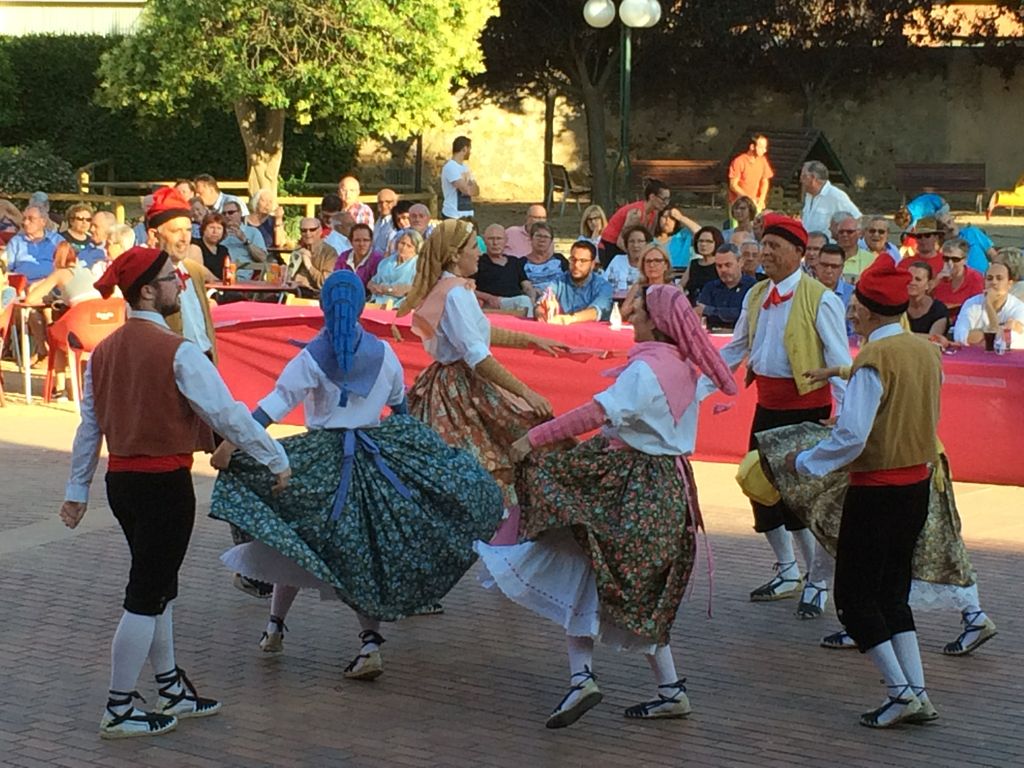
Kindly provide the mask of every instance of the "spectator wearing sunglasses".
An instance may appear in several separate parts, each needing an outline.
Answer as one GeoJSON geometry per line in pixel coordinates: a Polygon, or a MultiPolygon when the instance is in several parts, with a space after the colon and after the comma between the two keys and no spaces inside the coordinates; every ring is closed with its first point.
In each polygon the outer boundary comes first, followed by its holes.
{"type": "Polygon", "coordinates": [[[951,323],[955,323],[961,306],[970,298],[983,293],[985,289],[985,279],[983,274],[967,265],[968,243],[960,238],[955,238],[945,242],[942,247],[943,269],[939,274],[932,293],[934,298],[947,306],[951,323]]]}

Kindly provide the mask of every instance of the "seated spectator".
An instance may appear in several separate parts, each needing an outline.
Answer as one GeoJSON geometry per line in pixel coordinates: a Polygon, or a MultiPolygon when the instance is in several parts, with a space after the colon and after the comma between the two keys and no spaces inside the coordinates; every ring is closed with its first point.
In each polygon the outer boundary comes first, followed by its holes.
{"type": "MultiPolygon", "coordinates": [[[[838,294],[843,303],[844,309],[848,309],[850,301],[855,292],[855,286],[843,279],[845,268],[845,250],[837,244],[829,243],[822,247],[816,266],[816,278],[827,288],[838,294]]],[[[846,322],[848,336],[853,334],[852,322],[848,318],[846,322]]]]}
{"type": "Polygon", "coordinates": [[[900,268],[907,269],[917,261],[926,261],[932,269],[933,275],[938,276],[944,268],[944,263],[941,248],[943,240],[942,234],[937,222],[933,217],[926,217],[919,220],[913,229],[907,232],[901,243],[900,252],[902,258],[898,264],[900,268]]]}
{"type": "Polygon", "coordinates": [[[856,283],[862,271],[868,267],[873,261],[876,255],[860,246],[862,228],[859,218],[845,212],[841,212],[835,216],[833,230],[836,243],[844,251],[845,263],[842,277],[852,283],[856,283]]]}
{"type": "Polygon", "coordinates": [[[689,264],[693,249],[693,234],[700,229],[700,225],[696,222],[683,214],[680,209],[674,206],[669,206],[659,214],[653,241],[662,247],[669,256],[673,270],[680,274],[686,270],[689,264]]]}
{"type": "Polygon", "coordinates": [[[898,263],[901,257],[898,247],[889,242],[889,229],[888,220],[882,215],[868,215],[862,221],[862,227],[863,237],[861,247],[871,252],[875,258],[882,253],[886,253],[893,259],[894,263],[898,263]]]}
{"type": "Polygon", "coordinates": [[[597,262],[597,248],[587,241],[577,241],[570,247],[569,271],[558,276],[551,284],[555,306],[549,305],[543,296],[538,304],[536,313],[539,320],[554,324],[565,325],[581,322],[605,320],[609,316],[612,305],[612,287],[595,269],[597,262]]]}
{"type": "Polygon", "coordinates": [[[990,263],[985,275],[986,287],[985,293],[970,298],[962,305],[960,313],[954,325],[953,336],[954,341],[973,346],[984,346],[984,332],[1011,330],[1011,349],[1024,349],[1024,302],[1010,294],[1011,280],[1008,267],[1001,263],[990,263]]]}
{"type": "Polygon", "coordinates": [[[392,232],[388,240],[387,246],[384,252],[386,257],[394,255],[395,251],[395,242],[399,233],[411,227],[409,212],[412,206],[412,202],[405,200],[400,200],[394,206],[391,212],[392,232]]]}
{"type": "Polygon", "coordinates": [[[319,208],[318,218],[322,227],[322,237],[327,238],[333,230],[331,222],[333,215],[342,212],[342,203],[341,198],[336,194],[330,193],[323,196],[319,208]]]}
{"type": "Polygon", "coordinates": [[[313,218],[303,218],[300,222],[300,236],[298,246],[291,255],[288,268],[288,277],[301,287],[298,295],[309,298],[317,298],[324,282],[329,274],[334,270],[338,255],[336,251],[322,239],[318,220],[313,218]]]}
{"type": "Polygon", "coordinates": [[[59,231],[61,222],[60,217],[52,212],[48,195],[42,191],[38,191],[31,194],[26,207],[37,207],[45,219],[45,228],[48,233],[56,233],[59,231]]]}
{"type": "Polygon", "coordinates": [[[804,255],[802,265],[803,271],[813,277],[815,276],[815,268],[821,251],[824,245],[829,242],[829,237],[825,232],[816,231],[808,233],[808,243],[804,255]]]}
{"type": "Polygon", "coordinates": [[[353,270],[365,286],[376,273],[380,263],[384,259],[384,254],[373,249],[373,230],[368,224],[356,223],[350,230],[350,240],[353,248],[339,255],[333,269],[348,269],[353,270]]]}
{"type": "Polygon", "coordinates": [[[430,210],[424,203],[414,203],[409,210],[409,219],[411,228],[419,232],[424,241],[429,237],[434,228],[431,218],[430,210]]]}
{"type": "Polygon", "coordinates": [[[761,247],[759,243],[749,236],[746,240],[741,241],[738,245],[739,251],[741,273],[752,278],[756,281],[768,280],[768,276],[763,272],[761,247]]]}
{"type": "MultiPolygon", "coordinates": [[[[79,254],[90,248],[93,244],[89,237],[89,230],[91,226],[93,212],[90,206],[83,204],[74,204],[67,209],[65,220],[67,228],[60,235],[61,240],[58,244],[54,254],[54,264],[56,268],[72,267],[78,260],[79,254]]],[[[96,261],[99,257],[94,254],[92,261],[96,261]]]]}
{"type": "Polygon", "coordinates": [[[718,248],[724,244],[724,239],[719,229],[712,226],[706,226],[699,229],[694,235],[694,252],[697,258],[692,258],[680,282],[680,286],[684,289],[692,305],[696,305],[697,299],[703,286],[712,280],[717,279],[717,273],[715,265],[715,255],[718,248]]]}
{"type": "Polygon", "coordinates": [[[353,216],[346,211],[340,211],[333,214],[330,219],[331,229],[329,233],[323,236],[323,240],[334,249],[336,253],[343,253],[352,249],[350,234],[356,222],[353,216]]]}
{"type": "Polygon", "coordinates": [[[733,225],[723,232],[723,236],[727,241],[734,232],[747,232],[753,234],[753,222],[758,212],[755,202],[749,197],[744,195],[737,198],[730,206],[730,219],[733,225]]]}
{"type": "Polygon", "coordinates": [[[948,308],[950,322],[955,323],[961,306],[970,298],[985,292],[985,279],[983,275],[967,265],[968,244],[958,237],[944,242],[942,249],[944,268],[939,274],[932,291],[934,298],[942,302],[948,308]]]}
{"type": "MultiPolygon", "coordinates": [[[[194,178],[194,190],[196,194],[207,208],[213,211],[224,214],[224,207],[230,202],[234,202],[240,210],[239,223],[241,224],[242,218],[248,216],[250,212],[240,197],[222,192],[215,178],[209,174],[200,174],[194,178]]],[[[185,200],[191,200],[190,196],[185,193],[185,200]]]]}
{"type": "Polygon", "coordinates": [[[0,259],[0,311],[4,310],[17,296],[17,292],[9,283],[6,262],[0,259]]]}
{"type": "Polygon", "coordinates": [[[611,285],[616,298],[621,299],[625,296],[630,287],[636,283],[640,276],[639,264],[641,255],[651,241],[651,236],[649,231],[641,225],[631,225],[623,233],[623,240],[626,246],[626,252],[614,256],[604,271],[604,277],[611,285]]]}
{"type": "Polygon", "coordinates": [[[738,249],[735,245],[723,243],[716,251],[714,259],[717,277],[704,285],[697,298],[696,311],[705,318],[707,330],[732,330],[735,326],[743,306],[745,294],[756,282],[754,278],[741,272],[738,249]]]}
{"type": "Polygon", "coordinates": [[[546,222],[538,221],[533,224],[531,230],[531,251],[525,256],[524,271],[528,280],[539,295],[564,272],[568,271],[569,265],[564,256],[553,253],[553,243],[554,239],[553,230],[546,222]]]}
{"type": "Polygon", "coordinates": [[[384,188],[377,193],[377,215],[373,230],[373,250],[386,255],[391,236],[396,230],[391,213],[398,201],[398,194],[390,188],[384,188]]]}
{"type": "Polygon", "coordinates": [[[650,232],[656,229],[658,215],[668,206],[671,196],[668,186],[657,179],[649,179],[645,185],[643,200],[627,204],[621,207],[612,215],[602,234],[603,247],[601,267],[606,268],[613,257],[626,250],[623,232],[628,226],[635,224],[643,225],[650,232]]]}
{"type": "Polygon", "coordinates": [[[21,211],[9,200],[4,198],[0,198],[0,233],[15,233],[21,228],[22,215],[21,211]]]}
{"type": "Polygon", "coordinates": [[[949,310],[942,302],[935,299],[928,293],[933,279],[933,273],[927,262],[920,261],[908,266],[912,281],[908,284],[909,303],[907,313],[910,330],[914,333],[932,337],[944,337],[949,325],[949,310]]]}
{"type": "Polygon", "coordinates": [[[209,212],[203,219],[200,226],[200,237],[192,240],[188,257],[195,262],[200,263],[213,275],[218,278],[223,277],[223,270],[225,259],[230,259],[229,253],[223,242],[226,232],[223,215],[215,212],[209,212]]]}
{"type": "Polygon", "coordinates": [[[342,203],[342,210],[348,213],[353,217],[354,223],[368,224],[372,228],[374,224],[373,210],[367,204],[360,202],[361,188],[357,178],[350,174],[344,176],[339,180],[338,193],[342,203]]]}
{"type": "Polygon", "coordinates": [[[993,262],[1004,264],[1008,267],[1012,284],[1010,293],[1018,299],[1024,300],[1024,251],[1014,247],[1005,247],[998,250],[993,262]]]}
{"type": "MultiPolygon", "coordinates": [[[[97,211],[93,215],[89,231],[89,238],[93,244],[87,252],[79,255],[79,263],[83,262],[95,271],[96,265],[109,259],[108,244],[111,229],[118,224],[115,215],[108,211],[97,211]]],[[[105,270],[105,263],[103,268],[96,272],[97,279],[105,270]]]]}
{"type": "Polygon", "coordinates": [[[596,204],[591,205],[584,209],[581,219],[579,239],[591,242],[596,248],[600,249],[601,237],[603,231],[608,221],[607,217],[602,207],[596,204]]]}
{"type": "Polygon", "coordinates": [[[525,311],[527,317],[533,317],[538,294],[525,275],[525,259],[505,253],[505,229],[497,224],[491,224],[484,232],[485,251],[479,261],[477,273],[471,277],[476,282],[476,295],[484,310],[514,311],[519,310],[525,311]]]}
{"type": "Polygon", "coordinates": [[[960,226],[951,213],[947,212],[935,217],[943,236],[944,241],[949,239],[960,238],[968,244],[967,259],[967,265],[978,272],[984,274],[990,261],[996,256],[997,251],[991,239],[983,229],[973,225],[960,226]]]}
{"type": "MultiPolygon", "coordinates": [[[[547,215],[545,207],[539,204],[534,204],[527,207],[524,224],[519,226],[513,226],[506,228],[506,241],[505,252],[511,256],[525,257],[533,250],[531,234],[534,224],[540,222],[547,223],[547,215]]],[[[554,253],[554,243],[552,239],[549,251],[549,255],[554,253]]]]}
{"type": "Polygon", "coordinates": [[[257,190],[250,199],[250,207],[251,213],[245,217],[245,223],[259,230],[268,248],[283,247],[287,239],[284,224],[285,211],[282,206],[277,205],[275,192],[270,188],[257,190]]]}
{"type": "Polygon", "coordinates": [[[399,306],[411,288],[416,272],[418,257],[424,241],[418,230],[411,227],[397,232],[394,255],[384,258],[380,263],[376,273],[367,285],[371,302],[378,305],[386,305],[390,302],[393,307],[399,306]]]}
{"type": "Polygon", "coordinates": [[[227,200],[223,205],[221,212],[224,218],[225,234],[222,244],[226,247],[233,263],[238,266],[246,268],[257,263],[261,264],[267,262],[267,255],[266,244],[260,231],[256,228],[243,222],[243,207],[235,200],[227,200]]]}
{"type": "Polygon", "coordinates": [[[635,310],[635,299],[648,285],[671,284],[673,274],[669,256],[663,246],[655,242],[647,245],[640,257],[639,267],[640,277],[630,288],[625,298],[620,304],[622,320],[628,321],[635,310]]]}
{"type": "Polygon", "coordinates": [[[47,219],[41,209],[34,206],[27,206],[23,212],[21,230],[11,238],[7,245],[6,255],[9,271],[23,274],[30,283],[42,279],[54,270],[54,257],[58,244],[64,240],[55,233],[46,232],[47,219]]]}

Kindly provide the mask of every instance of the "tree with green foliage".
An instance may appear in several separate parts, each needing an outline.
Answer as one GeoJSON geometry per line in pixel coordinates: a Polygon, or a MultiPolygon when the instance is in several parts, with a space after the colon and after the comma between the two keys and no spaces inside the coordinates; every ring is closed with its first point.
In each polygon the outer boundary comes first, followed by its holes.
{"type": "Polygon", "coordinates": [[[202,105],[219,104],[234,112],[246,151],[250,189],[276,186],[284,145],[285,124],[288,119],[337,140],[357,141],[372,135],[404,137],[450,118],[455,108],[452,91],[463,83],[464,77],[483,68],[477,39],[485,23],[497,11],[497,0],[267,0],[254,4],[234,4],[213,0],[149,0],[135,32],[102,59],[100,99],[108,106],[136,111],[141,117],[167,116],[202,105]]]}

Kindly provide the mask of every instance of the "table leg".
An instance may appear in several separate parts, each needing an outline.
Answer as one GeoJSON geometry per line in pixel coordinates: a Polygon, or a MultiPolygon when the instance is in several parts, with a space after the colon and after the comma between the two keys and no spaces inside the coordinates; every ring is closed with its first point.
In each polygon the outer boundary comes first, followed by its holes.
{"type": "Polygon", "coordinates": [[[21,321],[21,354],[23,370],[26,404],[32,404],[31,358],[28,329],[28,317],[31,310],[23,307],[20,311],[21,321]]]}

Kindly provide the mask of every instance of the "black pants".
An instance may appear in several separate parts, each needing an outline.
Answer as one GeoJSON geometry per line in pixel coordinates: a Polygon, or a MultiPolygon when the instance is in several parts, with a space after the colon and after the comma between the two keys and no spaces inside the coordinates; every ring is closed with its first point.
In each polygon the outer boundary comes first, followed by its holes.
{"type": "Polygon", "coordinates": [[[903,486],[851,486],[846,494],[838,540],[835,579],[835,601],[838,617],[862,653],[890,639],[893,635],[915,630],[913,615],[908,603],[914,552],[918,537],[928,514],[930,479],[903,486]]]}
{"type": "MultiPolygon", "coordinates": [[[[752,423],[748,448],[752,450],[758,447],[754,436],[758,432],[778,427],[798,424],[809,421],[817,423],[821,420],[830,418],[831,406],[807,409],[789,410],[772,410],[757,404],[752,423]]],[[[787,530],[801,530],[806,527],[783,502],[768,506],[751,501],[754,517],[754,530],[763,533],[785,525],[787,530]]]]}
{"type": "Polygon", "coordinates": [[[124,609],[130,612],[143,615],[161,615],[168,602],[178,595],[178,572],[187,549],[195,519],[195,497],[189,470],[183,468],[167,473],[108,472],[106,476],[107,495],[110,506],[127,539],[132,558],[128,584],[125,591],[124,609]]]}

